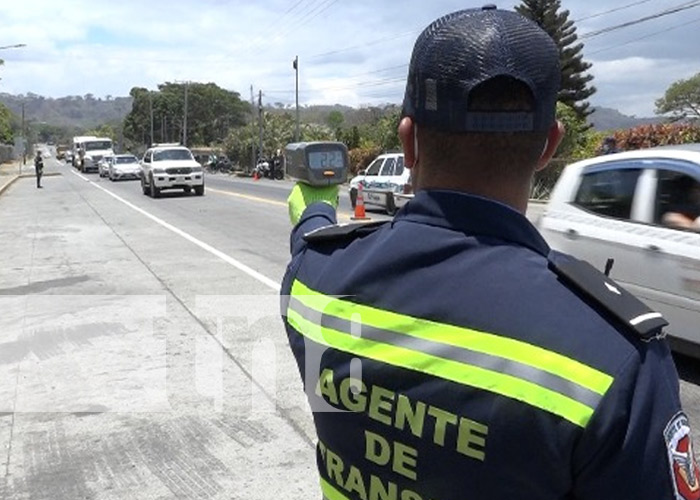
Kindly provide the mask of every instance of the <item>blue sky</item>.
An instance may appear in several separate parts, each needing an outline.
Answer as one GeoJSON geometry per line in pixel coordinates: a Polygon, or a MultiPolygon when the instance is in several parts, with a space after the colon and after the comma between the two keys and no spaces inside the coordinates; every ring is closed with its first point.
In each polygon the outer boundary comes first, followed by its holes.
{"type": "MultiPolygon", "coordinates": [[[[295,89],[294,56],[299,56],[300,104],[342,104],[358,106],[400,102],[412,45],[421,30],[437,17],[462,8],[482,6],[455,0],[268,0],[246,1],[202,0],[105,1],[101,0],[11,0],[0,3],[0,46],[24,43],[26,48],[0,50],[5,65],[0,68],[0,92],[61,97],[69,95],[124,96],[135,86],[155,89],[157,84],[168,81],[213,82],[250,100],[251,85],[256,95],[262,89],[264,102],[293,105],[295,89]]],[[[584,59],[592,63],[593,84],[598,90],[590,100],[592,105],[610,107],[629,115],[653,116],[654,103],[673,82],[700,72],[697,48],[700,44],[700,0],[562,0],[562,8],[569,10],[584,47],[584,59]],[[648,17],[652,19],[600,34],[594,33],[648,17]],[[692,5],[677,13],[659,16],[663,10],[692,5]]],[[[499,8],[512,9],[518,2],[496,2],[499,8]]]]}

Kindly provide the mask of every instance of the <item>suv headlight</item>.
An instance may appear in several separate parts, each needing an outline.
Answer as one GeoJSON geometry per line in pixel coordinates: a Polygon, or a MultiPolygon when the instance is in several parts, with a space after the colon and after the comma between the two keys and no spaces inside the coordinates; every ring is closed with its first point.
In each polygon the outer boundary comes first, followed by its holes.
{"type": "Polygon", "coordinates": [[[163,168],[154,168],[153,171],[153,173],[158,174],[163,174],[165,173],[165,169],[163,168]]]}
{"type": "Polygon", "coordinates": [[[201,173],[203,170],[201,166],[199,167],[192,167],[192,172],[195,173],[201,173]]]}

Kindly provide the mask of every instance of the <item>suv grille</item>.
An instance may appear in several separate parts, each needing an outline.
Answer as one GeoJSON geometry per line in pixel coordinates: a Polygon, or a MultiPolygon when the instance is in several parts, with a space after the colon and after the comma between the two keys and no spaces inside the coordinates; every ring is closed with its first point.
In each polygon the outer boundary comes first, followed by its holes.
{"type": "Polygon", "coordinates": [[[190,167],[175,167],[171,168],[167,168],[166,171],[167,174],[188,174],[192,173],[192,168],[190,167]]]}

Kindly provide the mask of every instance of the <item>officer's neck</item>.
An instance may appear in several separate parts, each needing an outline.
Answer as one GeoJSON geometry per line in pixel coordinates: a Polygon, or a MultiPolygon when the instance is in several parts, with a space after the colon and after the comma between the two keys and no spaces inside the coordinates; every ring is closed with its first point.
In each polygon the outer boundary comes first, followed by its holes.
{"type": "Polygon", "coordinates": [[[453,179],[449,181],[437,179],[424,179],[415,188],[416,192],[423,190],[447,190],[461,192],[479,196],[497,201],[505,204],[515,209],[524,214],[526,213],[530,191],[530,182],[501,182],[497,184],[492,182],[470,182],[467,180],[457,180],[453,179]]]}

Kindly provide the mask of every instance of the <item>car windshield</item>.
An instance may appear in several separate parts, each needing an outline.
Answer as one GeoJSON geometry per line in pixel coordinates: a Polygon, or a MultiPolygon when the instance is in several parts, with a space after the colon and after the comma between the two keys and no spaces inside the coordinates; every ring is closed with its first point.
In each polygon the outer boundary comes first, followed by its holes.
{"type": "Polygon", "coordinates": [[[153,156],[153,161],[176,160],[193,160],[191,153],[185,149],[168,149],[166,150],[156,151],[153,156]]]}
{"type": "Polygon", "coordinates": [[[132,156],[118,156],[120,157],[116,157],[115,161],[118,165],[119,164],[137,163],[136,157],[132,156]]]}
{"type": "Polygon", "coordinates": [[[85,150],[87,151],[102,150],[111,149],[112,145],[111,141],[91,141],[85,143],[85,150]]]}

